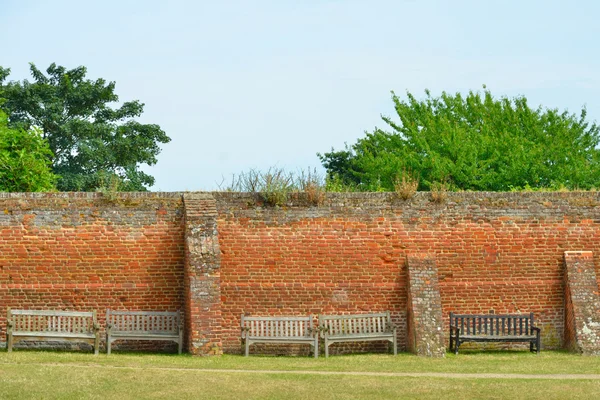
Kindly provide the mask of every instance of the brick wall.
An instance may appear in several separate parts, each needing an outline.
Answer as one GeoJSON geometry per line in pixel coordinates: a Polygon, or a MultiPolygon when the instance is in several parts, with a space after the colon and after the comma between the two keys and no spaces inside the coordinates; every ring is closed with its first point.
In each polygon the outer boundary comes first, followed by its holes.
{"type": "MultiPolygon", "coordinates": [[[[212,276],[211,282],[220,282],[220,312],[205,307],[199,291],[198,310],[213,316],[221,315],[221,327],[210,325],[211,332],[218,332],[221,338],[209,338],[211,351],[239,352],[239,319],[241,314],[264,315],[372,312],[390,310],[399,332],[399,349],[406,349],[407,313],[406,255],[424,253],[436,259],[445,330],[449,312],[534,312],[542,329],[543,347],[561,347],[564,327],[564,251],[592,251],[597,278],[600,249],[600,201],[597,193],[451,193],[443,204],[431,201],[427,193],[419,193],[407,202],[385,193],[329,194],[320,207],[308,207],[299,197],[283,208],[259,207],[251,194],[215,193],[216,221],[219,254],[199,253],[197,277],[212,276]],[[208,256],[211,266],[202,260],[208,256]]],[[[0,194],[0,327],[4,332],[6,308],[96,309],[102,314],[106,308],[168,310],[184,308],[186,295],[184,271],[196,261],[186,263],[186,231],[194,233],[194,222],[185,227],[182,193],[123,194],[112,200],[93,194],[56,194],[0,194]]],[[[188,248],[215,238],[201,234],[196,239],[188,232],[188,248]]]]}
{"type": "Polygon", "coordinates": [[[180,194],[124,194],[113,200],[107,200],[100,195],[81,193],[61,193],[57,194],[0,194],[0,329],[4,335],[6,324],[6,308],[89,310],[97,310],[103,327],[105,309],[176,310],[183,308],[183,269],[184,251],[182,203],[180,194]]]}
{"type": "Polygon", "coordinates": [[[564,312],[563,253],[567,250],[588,250],[600,254],[600,203],[597,193],[451,193],[443,204],[432,202],[427,193],[420,193],[408,201],[399,200],[392,194],[330,194],[321,207],[305,207],[300,200],[283,208],[256,207],[252,196],[239,194],[217,194],[219,240],[222,253],[221,281],[223,328],[223,345],[226,352],[239,352],[239,318],[242,313],[257,315],[300,314],[334,312],[351,313],[390,310],[401,334],[398,345],[406,349],[406,254],[432,254],[437,264],[445,330],[449,312],[470,313],[494,313],[534,312],[543,333],[543,347],[556,348],[562,345],[564,312]]]}

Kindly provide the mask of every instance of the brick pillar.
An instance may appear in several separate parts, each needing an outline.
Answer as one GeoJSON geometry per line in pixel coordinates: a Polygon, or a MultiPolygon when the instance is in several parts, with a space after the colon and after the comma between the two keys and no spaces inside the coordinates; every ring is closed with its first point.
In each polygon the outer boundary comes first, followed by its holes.
{"type": "Polygon", "coordinates": [[[565,330],[564,345],[569,350],[587,355],[600,355],[600,299],[592,251],[568,251],[564,254],[565,266],[565,330]]]}
{"type": "Polygon", "coordinates": [[[408,344],[409,350],[418,355],[433,357],[445,357],[445,352],[442,310],[436,263],[433,257],[421,254],[407,255],[408,285],[408,344]]]}
{"type": "Polygon", "coordinates": [[[185,291],[187,346],[190,353],[196,355],[222,355],[221,329],[220,276],[220,250],[218,241],[216,201],[212,195],[207,193],[185,193],[183,197],[185,213],[185,291]]]}

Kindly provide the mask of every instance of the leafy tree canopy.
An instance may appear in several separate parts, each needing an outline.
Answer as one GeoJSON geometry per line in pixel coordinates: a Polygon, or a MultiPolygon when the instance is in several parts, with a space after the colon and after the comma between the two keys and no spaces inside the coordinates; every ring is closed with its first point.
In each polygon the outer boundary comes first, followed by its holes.
{"type": "Polygon", "coordinates": [[[69,70],[52,63],[44,73],[33,64],[29,64],[33,80],[5,82],[11,70],[0,67],[0,96],[6,99],[0,107],[7,113],[12,127],[28,130],[33,127],[39,128],[47,141],[53,154],[52,163],[53,172],[59,176],[58,189],[62,191],[92,191],[104,185],[107,179],[118,179],[118,191],[143,191],[154,183],[154,178],[139,169],[142,164],[154,165],[160,152],[159,143],[166,143],[171,140],[158,125],[141,123],[134,120],[142,114],[144,105],[138,101],[124,102],[119,108],[112,108],[109,104],[118,102],[114,82],[107,83],[104,79],[91,80],[85,79],[86,68],[82,66],[69,70]]]}
{"type": "Polygon", "coordinates": [[[382,117],[388,129],[376,129],[343,150],[318,154],[331,180],[363,190],[393,190],[395,182],[404,174],[410,174],[419,181],[419,190],[429,190],[436,184],[443,183],[455,190],[494,191],[547,188],[589,189],[600,186],[599,126],[587,123],[585,107],[578,116],[553,109],[530,108],[525,97],[495,99],[485,87],[483,94],[471,91],[467,95],[442,93],[441,97],[434,97],[427,90],[425,99],[419,100],[409,92],[405,101],[391,92],[399,122],[387,117],[382,117]]]}
{"type": "Polygon", "coordinates": [[[47,142],[43,139],[39,130],[26,131],[22,129],[9,129],[6,115],[0,110],[0,191],[7,192],[24,192],[47,191],[55,190],[54,184],[57,177],[51,172],[51,159],[52,153],[47,142]]]}

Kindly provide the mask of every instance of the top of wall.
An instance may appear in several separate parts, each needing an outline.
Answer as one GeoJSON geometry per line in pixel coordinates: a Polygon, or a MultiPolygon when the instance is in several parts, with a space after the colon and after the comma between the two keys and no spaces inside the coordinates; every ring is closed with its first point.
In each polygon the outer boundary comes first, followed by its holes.
{"type": "Polygon", "coordinates": [[[182,208],[182,193],[176,192],[134,192],[112,193],[105,194],[96,192],[49,192],[47,193],[0,193],[0,208],[4,208],[4,214],[17,211],[24,212],[30,210],[69,210],[75,212],[79,210],[88,208],[101,209],[147,209],[160,207],[177,208],[182,208]]]}
{"type": "MultiPolygon", "coordinates": [[[[362,207],[391,206],[403,208],[408,207],[445,207],[449,205],[483,205],[491,207],[509,208],[538,205],[547,207],[553,205],[563,205],[587,207],[593,207],[600,206],[600,192],[585,191],[573,192],[446,192],[444,200],[436,201],[432,198],[431,192],[418,192],[412,197],[405,201],[392,192],[365,192],[343,193],[326,193],[319,205],[325,207],[347,206],[352,207],[362,207]]],[[[226,192],[213,192],[212,194],[218,201],[248,206],[261,206],[260,200],[257,201],[257,196],[250,193],[226,192]]],[[[285,207],[316,207],[309,202],[304,193],[293,193],[285,207]]]]}
{"type": "Polygon", "coordinates": [[[402,210],[407,213],[427,210],[432,213],[463,212],[467,211],[506,212],[510,210],[518,213],[537,214],[560,214],[576,212],[582,214],[598,214],[597,210],[600,205],[600,192],[571,192],[446,192],[446,198],[441,201],[435,201],[430,192],[419,192],[407,200],[400,199],[395,193],[326,193],[318,204],[311,204],[304,193],[293,193],[284,207],[264,206],[257,195],[250,193],[228,192],[124,192],[109,194],[94,192],[11,193],[0,193],[0,202],[18,207],[44,207],[91,204],[98,206],[127,207],[158,203],[181,204],[184,197],[214,197],[221,206],[229,209],[246,210],[261,210],[290,211],[295,209],[310,210],[320,215],[320,211],[341,209],[372,210],[380,209],[393,210],[402,210]]]}
{"type": "Polygon", "coordinates": [[[327,193],[318,205],[311,205],[304,193],[294,194],[285,206],[281,207],[264,206],[258,196],[248,193],[214,192],[213,196],[217,199],[217,207],[220,214],[231,214],[239,217],[269,221],[273,223],[289,222],[305,218],[328,218],[341,215],[349,217],[358,218],[395,215],[407,221],[436,218],[465,219],[471,220],[505,218],[516,220],[529,218],[561,221],[566,217],[571,221],[591,220],[600,221],[600,192],[446,192],[446,198],[440,201],[435,201],[430,192],[418,192],[411,199],[403,200],[394,193],[327,193]]]}
{"type": "MultiPolygon", "coordinates": [[[[110,197],[100,192],[16,192],[0,192],[0,199],[81,199],[100,199],[110,197]]],[[[181,192],[119,192],[114,194],[119,198],[175,198],[180,199],[183,193],[181,192]]]]}

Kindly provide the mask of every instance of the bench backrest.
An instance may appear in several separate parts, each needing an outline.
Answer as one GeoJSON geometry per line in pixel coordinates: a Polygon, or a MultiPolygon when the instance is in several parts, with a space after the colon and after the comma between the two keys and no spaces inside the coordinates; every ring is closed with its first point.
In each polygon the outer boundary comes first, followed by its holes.
{"type": "Polygon", "coordinates": [[[326,330],[329,335],[373,334],[389,332],[392,325],[389,311],[382,313],[377,313],[350,315],[319,315],[319,327],[326,330]]]}
{"type": "Polygon", "coordinates": [[[106,313],[106,322],[107,326],[111,326],[111,333],[139,333],[172,334],[177,335],[182,327],[182,319],[180,311],[172,312],[138,311],[116,311],[108,309],[106,313]]]}
{"type": "Polygon", "coordinates": [[[12,322],[12,328],[13,332],[39,332],[43,333],[47,332],[60,333],[83,333],[88,334],[94,332],[94,326],[96,323],[96,312],[64,311],[40,310],[12,310],[9,308],[7,314],[7,319],[12,322]]]}
{"type": "Polygon", "coordinates": [[[242,337],[274,337],[278,338],[293,337],[308,337],[312,335],[313,323],[313,316],[303,316],[259,317],[242,315],[241,319],[242,337]]]}
{"type": "Polygon", "coordinates": [[[474,335],[503,336],[508,335],[512,336],[531,335],[532,331],[531,327],[534,326],[534,318],[533,313],[525,314],[505,314],[471,315],[450,313],[450,325],[459,328],[462,335],[474,335]]]}

